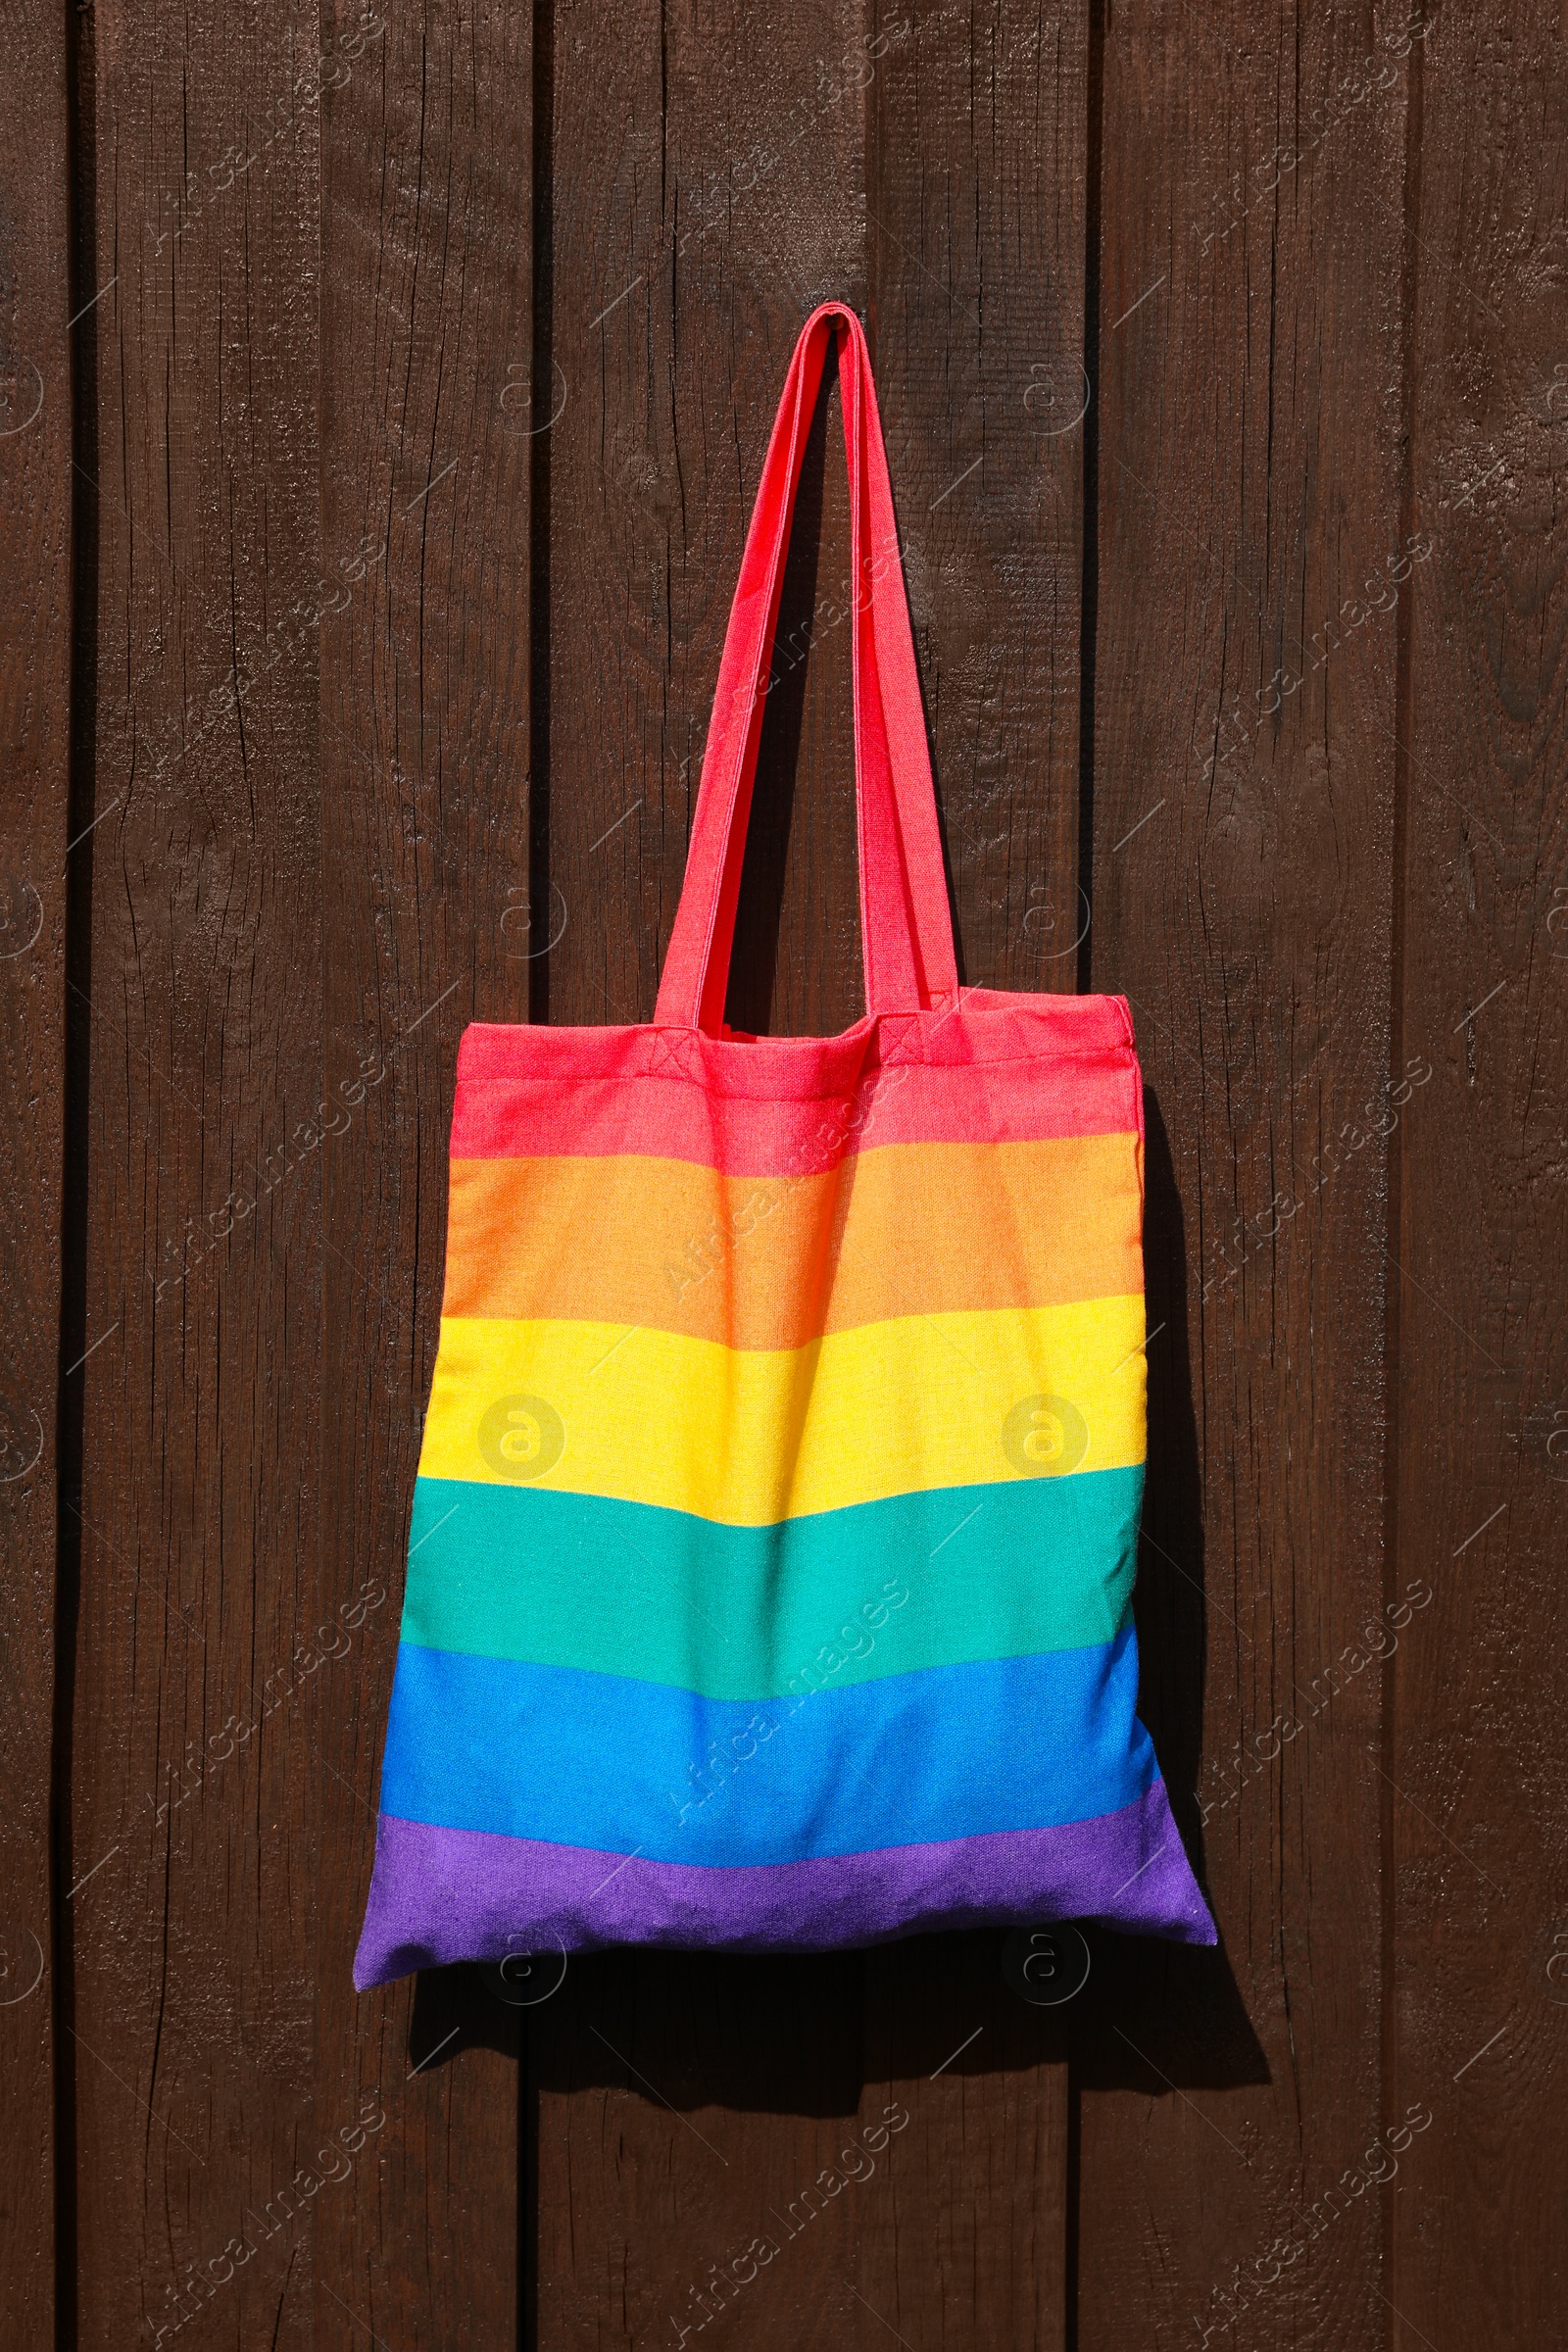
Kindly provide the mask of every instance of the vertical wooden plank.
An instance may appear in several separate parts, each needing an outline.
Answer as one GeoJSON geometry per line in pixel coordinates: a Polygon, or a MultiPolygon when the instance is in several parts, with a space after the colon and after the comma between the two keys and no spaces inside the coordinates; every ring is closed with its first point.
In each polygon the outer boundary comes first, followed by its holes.
{"type": "Polygon", "coordinates": [[[1415,2118],[1393,2203],[1388,2296],[1403,2320],[1394,2342],[1449,2341],[1468,2328],[1522,2345],[1561,2339],[1568,2318],[1560,2225],[1568,2182],[1557,2088],[1568,2048],[1568,1907],[1559,1754],[1566,1628],[1560,1571],[1568,1437],[1562,1142],[1568,1098],[1568,743],[1564,728],[1563,467],[1568,461],[1568,317],[1557,260],[1564,233],[1564,23],[1541,4],[1497,13],[1463,5],[1443,11],[1421,58],[1420,137],[1407,216],[1414,315],[1410,521],[1435,547],[1414,584],[1407,692],[1400,1046],[1435,1068],[1398,1137],[1396,1480],[1391,1593],[1431,1592],[1392,1661],[1393,1713],[1382,1753],[1394,1910],[1396,2030],[1387,2104],[1415,2118]]]}
{"type": "MultiPolygon", "coordinates": [[[[586,39],[576,11],[556,14],[553,347],[565,404],[551,443],[550,883],[552,921],[568,924],[550,959],[549,1017],[566,1022],[649,1018],[681,875],[718,654],[762,453],[798,326],[817,299],[867,293],[860,211],[867,95],[892,47],[843,5],[731,15],[689,4],[653,19],[616,10],[586,39]]],[[[741,2341],[871,2343],[884,2329],[855,2282],[875,2201],[887,2196],[894,2126],[864,2111],[860,1955],[767,1961],[621,1953],[573,1964],[562,1992],[529,2022],[538,2127],[538,2336],[541,2343],[741,2341]]],[[[838,400],[826,394],[809,454],[774,661],[728,1010],[736,1025],[778,1031],[836,1030],[860,1011],[849,677],[847,514],[838,400]]]]}
{"type": "MultiPolygon", "coordinates": [[[[1009,25],[997,31],[988,117],[968,127],[967,40],[956,20],[863,26],[840,10],[736,31],[683,8],[662,28],[618,23],[584,54],[569,15],[557,22],[555,152],[605,163],[555,180],[554,354],[567,390],[552,447],[551,901],[570,926],[549,963],[552,1019],[647,1018],[679,876],[717,651],[759,463],[795,330],[812,302],[831,292],[864,303],[873,283],[854,201],[865,146],[898,152],[865,198],[894,309],[869,311],[916,587],[931,708],[974,795],[974,822],[1002,831],[1024,809],[1044,848],[1013,915],[973,880],[975,946],[1003,983],[1072,985],[1074,928],[1048,902],[1075,868],[1081,368],[1083,39],[1009,25]],[[949,219],[963,301],[1017,305],[1011,329],[959,322],[963,416],[937,390],[954,335],[949,302],[917,282],[922,266],[954,274],[946,236],[920,226],[924,192],[902,145],[929,116],[950,125],[962,190],[949,219]],[[973,498],[925,530],[907,527],[909,472],[920,516],[953,504],[947,460],[959,440],[966,471],[985,444],[1015,491],[1004,514],[973,498]],[[985,648],[973,601],[1005,586],[1006,615],[985,648]],[[615,917],[636,889],[645,912],[634,932],[615,917]],[[1008,785],[1008,760],[1039,767],[1028,789],[1008,785]],[[1065,342],[1075,399],[1063,405],[1065,342]]],[[[762,1964],[626,1955],[576,1964],[536,2022],[540,2341],[674,2340],[701,2328],[766,2344],[831,2327],[836,2340],[878,2341],[902,2296],[923,2310],[934,2285],[953,2328],[1026,2323],[1030,2341],[1060,2341],[1064,2262],[1065,2078],[1036,2018],[1006,2008],[994,1936],[884,1954],[762,1964]],[[976,2007],[993,2039],[947,2078],[948,2021],[976,2007]],[[986,2187],[992,2134],[1028,2156],[1003,2204],[986,2187]],[[845,2006],[864,1985],[865,2029],[847,2039],[845,2006]]],[[[808,466],[773,673],[729,1012],[739,1026],[832,1030],[858,1012],[846,634],[821,617],[846,609],[847,569],[836,401],[827,399],[808,466]]]]}
{"type": "Polygon", "coordinates": [[[0,825],[0,1173],[8,1203],[0,1298],[0,2102],[9,2124],[0,2168],[0,2272],[7,2278],[8,2333],[21,2352],[54,2343],[56,2149],[53,2127],[56,2034],[51,1979],[56,1954],[51,1908],[69,1889],[51,1884],[51,1759],[53,1752],[57,1435],[62,1311],[61,1208],[65,1154],[66,853],[69,839],[72,564],[69,172],[65,21],[31,14],[10,28],[10,75],[0,114],[0,524],[8,556],[0,581],[0,737],[8,776],[0,825]]]}
{"type": "Polygon", "coordinates": [[[1096,2033],[1084,2049],[1079,2343],[1369,2345],[1385,2337],[1376,2195],[1331,2193],[1384,2128],[1379,1779],[1366,1747],[1379,1736],[1383,1576],[1391,934],[1398,612],[1416,567],[1400,548],[1401,177],[1410,40],[1403,18],[1315,12],[1177,14],[1151,4],[1108,16],[1104,46],[1093,984],[1132,998],[1149,1085],[1150,1470],[1139,1602],[1146,1710],[1185,1831],[1202,1856],[1223,1941],[1216,1954],[1108,1947],[1091,1992],[1096,2033]]]}
{"type": "Polygon", "coordinates": [[[536,2342],[541,2346],[714,2342],[784,2348],[820,2337],[860,2345],[872,2327],[851,2289],[867,2204],[887,2191],[861,2119],[860,1955],[742,1958],[710,1954],[615,1951],[575,1959],[557,1997],[529,2015],[530,2061],[538,2120],[536,2342]]]}
{"type": "Polygon", "coordinates": [[[873,265],[873,338],[956,914],[962,979],[992,988],[1072,991],[1077,985],[1080,633],[1083,472],[1090,385],[1083,366],[1089,29],[1086,4],[1051,15],[1003,3],[978,15],[951,6],[912,14],[889,47],[871,93],[873,169],[866,202],[873,265]]]}
{"type": "MultiPolygon", "coordinates": [[[[796,334],[808,310],[830,293],[863,300],[864,267],[857,196],[863,169],[863,74],[872,71],[857,11],[840,0],[818,0],[782,22],[685,4],[663,21],[601,10],[590,39],[578,11],[561,14],[555,40],[553,357],[562,415],[552,434],[550,833],[552,919],[567,926],[550,960],[549,1017],[602,1022],[652,1016],[661,951],[678,897],[716,665],[757,476],[796,334]]],[[[788,902],[770,1004],[761,967],[739,957],[737,1004],[777,1030],[842,1026],[858,1003],[846,628],[815,628],[806,529],[791,585],[804,606],[781,630],[758,790],[760,849],[788,902]],[[779,812],[797,739],[825,791],[803,794],[785,828],[779,812]],[[799,844],[797,867],[781,873],[779,831],[799,844]]],[[[826,601],[846,577],[842,437],[835,401],[830,431],[819,425],[822,510],[816,591],[826,601]]],[[[749,874],[753,913],[764,878],[749,874]]]]}
{"type": "Polygon", "coordinates": [[[77,2341],[95,2347],[197,2335],[292,2344],[304,2339],[313,2148],[311,1917],[319,1863],[295,1689],[318,1548],[318,1306],[316,1160],[300,1139],[320,1092],[314,596],[317,577],[318,29],[315,14],[148,6],[95,12],[82,26],[78,88],[98,268],[95,380],[82,380],[96,464],[77,478],[94,503],[97,613],[91,790],[93,879],[85,1157],[88,1226],[80,1393],[80,1564],[69,1835],[77,2239],[77,2341]]]}
{"type": "Polygon", "coordinates": [[[321,621],[325,1090],[339,1133],[322,1147],[324,1358],[320,1619],[367,1610],[357,1660],[319,1675],[321,1853],[334,1859],[318,1892],[317,2111],[323,2129],[349,2116],[362,2089],[376,2084],[387,2121],[348,2190],[320,2204],[314,2320],[321,2343],[441,2346],[514,2340],[517,2232],[517,2024],[466,1968],[355,1996],[349,1973],[368,1881],[379,1752],[393,1663],[413,1485],[439,1318],[456,1040],[465,1020],[528,1017],[529,470],[543,413],[531,397],[531,42],[528,11],[449,6],[387,16],[325,106],[323,167],[323,571],[342,587],[343,611],[321,621]]]}
{"type": "MultiPolygon", "coordinates": [[[[1054,13],[1003,4],[976,13],[945,7],[889,19],[888,48],[872,87],[867,207],[872,269],[872,331],[956,914],[960,976],[981,986],[1070,991],[1077,986],[1080,631],[1087,373],[1083,368],[1089,37],[1086,6],[1054,13]]],[[[889,2151],[889,2190],[868,2207],[859,2289],[879,2318],[914,2341],[1060,2346],[1066,2330],[1068,2086],[1065,2021],[1027,2009],[1002,1982],[997,1936],[920,1938],[871,1955],[866,1969],[867,2111],[903,2096],[914,2121],[889,2151]]]]}
{"type": "Polygon", "coordinates": [[[1000,1935],[975,1933],[914,1938],[868,1953],[865,1972],[865,2082],[860,2105],[861,2128],[889,2127],[885,2185],[865,2205],[856,2291],[883,2325],[921,2346],[985,2342],[1056,2352],[1067,2342],[1069,2198],[1068,2015],[1027,2005],[1003,1977],[1000,1935]]]}

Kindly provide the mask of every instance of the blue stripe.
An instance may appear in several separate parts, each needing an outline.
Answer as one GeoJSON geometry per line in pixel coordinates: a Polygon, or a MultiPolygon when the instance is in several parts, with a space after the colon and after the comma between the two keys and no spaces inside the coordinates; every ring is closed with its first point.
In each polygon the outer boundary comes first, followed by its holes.
{"type": "Polygon", "coordinates": [[[382,1811],[407,1820],[701,1865],[756,1865],[1062,1824],[1106,1814],[1143,1796],[1158,1777],[1152,1744],[1135,1712],[1139,1668],[1131,1626],[1110,1644],[930,1669],[790,1699],[730,1702],[617,1676],[400,1645],[379,1800],[382,1811]]]}

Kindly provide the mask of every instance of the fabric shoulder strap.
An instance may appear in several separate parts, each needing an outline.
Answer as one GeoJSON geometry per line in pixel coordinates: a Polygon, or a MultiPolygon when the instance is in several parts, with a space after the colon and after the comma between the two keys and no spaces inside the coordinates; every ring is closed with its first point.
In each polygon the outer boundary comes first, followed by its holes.
{"type": "Polygon", "coordinates": [[[685,877],[658,997],[656,1022],[720,1032],[754,781],[788,542],[802,462],[831,335],[837,332],[851,506],[852,657],[860,906],[867,1013],[907,1012],[943,1004],[956,992],[956,970],[933,787],[888,466],[864,332],[853,310],[837,302],[821,305],[807,320],[795,350],[763,466],[720,662],[685,877]]]}

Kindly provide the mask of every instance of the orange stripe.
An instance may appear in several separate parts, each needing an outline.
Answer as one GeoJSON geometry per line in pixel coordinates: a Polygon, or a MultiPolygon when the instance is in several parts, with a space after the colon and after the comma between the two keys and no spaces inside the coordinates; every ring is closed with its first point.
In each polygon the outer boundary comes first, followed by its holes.
{"type": "Polygon", "coordinates": [[[1130,1133],[990,1145],[925,1143],[878,1148],[822,1174],[787,1179],[732,1177],[683,1161],[635,1155],[454,1160],[444,1307],[447,1317],[568,1319],[683,1333],[741,1349],[795,1348],[824,1335],[900,1316],[1054,1305],[1142,1291],[1140,1142],[1130,1133]]]}

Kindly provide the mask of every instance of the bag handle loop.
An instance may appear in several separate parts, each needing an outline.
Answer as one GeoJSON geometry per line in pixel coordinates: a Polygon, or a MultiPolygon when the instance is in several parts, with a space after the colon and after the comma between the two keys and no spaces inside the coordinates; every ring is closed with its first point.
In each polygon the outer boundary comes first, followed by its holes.
{"type": "Polygon", "coordinates": [[[956,992],[956,970],[935,802],[887,461],[864,333],[857,314],[842,302],[827,302],[809,316],[796,345],[763,466],[724,643],[683,885],[662,978],[654,1020],[720,1034],[753,787],[787,549],[801,468],[830,335],[839,333],[845,441],[851,497],[852,656],[860,906],[867,1013],[908,1012],[945,1002],[956,992]]]}

